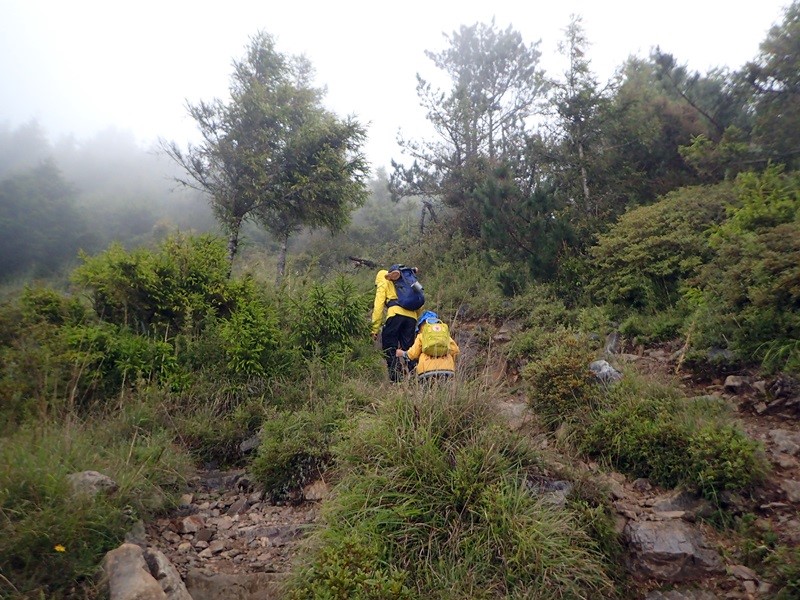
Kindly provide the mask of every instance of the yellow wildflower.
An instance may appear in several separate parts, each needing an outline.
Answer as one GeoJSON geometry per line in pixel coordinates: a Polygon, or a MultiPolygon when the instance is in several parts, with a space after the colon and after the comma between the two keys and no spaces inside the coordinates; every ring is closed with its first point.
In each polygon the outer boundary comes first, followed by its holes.
{"type": "Polygon", "coordinates": [[[54,550],[57,552],[65,552],[66,550],[66,549],[63,545],[59,544],[58,544],[54,546],[54,550]]]}

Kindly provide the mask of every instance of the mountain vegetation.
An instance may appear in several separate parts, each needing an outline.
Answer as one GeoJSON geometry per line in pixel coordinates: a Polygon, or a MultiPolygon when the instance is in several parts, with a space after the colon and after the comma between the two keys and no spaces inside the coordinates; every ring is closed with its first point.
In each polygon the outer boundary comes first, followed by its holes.
{"type": "Polygon", "coordinates": [[[245,467],[274,503],[298,501],[305,486],[324,476],[335,490],[286,590],[294,598],[633,598],[640,590],[626,569],[605,483],[580,464],[691,491],[714,507],[705,523],[735,540],[733,554],[771,582],[776,599],[800,595],[800,554],[780,537],[754,533],[752,513],[728,514],[730,496],[746,498],[766,482],[772,466],[722,398],[692,396],[678,383],[631,369],[614,385],[600,384],[587,365],[603,355],[609,335],[629,351],[654,346],[676,355],[676,370],[697,381],[751,372],[796,386],[800,375],[800,100],[796,82],[800,57],[800,3],[794,1],[764,40],[759,55],[738,71],[695,72],[662,49],[624,61],[613,80],[601,83],[591,69],[591,48],[577,16],[568,23],[560,48],[569,66],[558,76],[543,72],[538,45],[491,22],[462,27],[427,56],[442,73],[443,90],[420,76],[417,91],[435,132],[431,139],[400,141],[411,162],[369,175],[361,147],[366,131],[355,119],[342,119],[325,109],[306,60],[281,54],[268,33],[254,35],[232,75],[231,96],[188,107],[205,141],[189,148],[165,141],[160,154],[144,152],[126,135],[111,130],[93,140],[50,143],[36,123],[0,130],[0,467],[0,594],[10,598],[102,597],[96,567],[137,523],[176,509],[187,478],[197,466],[245,467]],[[387,383],[383,359],[368,334],[376,266],[400,262],[418,266],[429,306],[468,339],[453,387],[430,390],[387,383]],[[115,494],[88,499],[71,491],[68,474],[100,470],[119,483],[115,494]],[[496,406],[521,397],[536,416],[532,429],[508,430],[496,406]],[[530,490],[550,480],[571,482],[562,505],[555,506],[530,490]],[[256,437],[258,449],[246,454],[241,444],[256,437]]]}

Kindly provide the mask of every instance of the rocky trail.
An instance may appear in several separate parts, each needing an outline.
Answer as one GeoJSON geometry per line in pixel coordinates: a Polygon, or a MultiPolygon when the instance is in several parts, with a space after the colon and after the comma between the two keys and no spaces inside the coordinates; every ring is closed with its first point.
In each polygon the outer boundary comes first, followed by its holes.
{"type": "MultiPolygon", "coordinates": [[[[199,471],[189,484],[180,506],[173,514],[148,524],[143,532],[131,533],[131,541],[145,549],[149,570],[160,583],[167,599],[194,600],[281,598],[281,582],[292,568],[304,536],[318,520],[320,506],[329,492],[323,481],[305,488],[302,503],[272,505],[242,471],[210,471],[199,471]],[[157,565],[165,561],[174,566],[171,577],[157,565]]],[[[638,584],[632,598],[654,600],[766,599],[774,596],[773,582],[762,579],[758,569],[745,566],[735,537],[704,522],[714,510],[708,502],[684,491],[660,489],[644,479],[631,480],[620,473],[606,473],[595,463],[580,465],[607,486],[627,554],[627,565],[638,584]]],[[[673,358],[666,349],[611,356],[610,361],[623,373],[631,367],[655,377],[669,377],[691,397],[714,395],[724,398],[735,412],[749,435],[762,443],[773,471],[763,485],[747,498],[732,494],[724,500],[728,515],[754,514],[758,528],[774,532],[781,544],[800,546],[800,392],[779,378],[768,381],[742,375],[698,383],[687,376],[676,378],[673,358]]],[[[497,407],[512,429],[520,429],[535,420],[524,400],[500,402],[497,407]]],[[[557,482],[546,489],[568,490],[569,482],[557,482]]],[[[545,436],[536,437],[545,449],[553,443],[545,436]]]]}
{"type": "Polygon", "coordinates": [[[267,598],[280,598],[280,583],[290,571],[301,541],[307,531],[318,520],[319,502],[328,493],[324,481],[307,486],[302,503],[275,505],[266,500],[262,491],[256,490],[243,470],[221,471],[199,471],[189,483],[188,490],[181,500],[181,505],[173,514],[146,525],[144,538],[147,546],[159,550],[174,566],[183,581],[192,600],[267,598]]]}

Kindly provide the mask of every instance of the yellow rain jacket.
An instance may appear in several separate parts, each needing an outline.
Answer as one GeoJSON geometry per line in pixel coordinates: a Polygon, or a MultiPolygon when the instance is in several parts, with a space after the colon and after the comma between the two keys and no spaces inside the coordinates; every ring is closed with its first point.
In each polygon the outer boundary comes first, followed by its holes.
{"type": "Polygon", "coordinates": [[[442,371],[455,372],[455,358],[460,352],[458,345],[451,337],[449,343],[448,353],[443,356],[431,356],[422,352],[422,328],[427,326],[427,324],[423,324],[418,333],[412,346],[406,353],[407,357],[412,360],[419,360],[416,369],[416,373],[420,375],[437,371],[442,371]]]}
{"type": "Polygon", "coordinates": [[[371,333],[375,334],[378,333],[384,321],[383,314],[386,308],[386,319],[396,315],[403,315],[417,320],[419,311],[408,310],[396,305],[387,308],[386,303],[391,300],[397,300],[397,294],[395,290],[394,283],[386,278],[388,271],[384,269],[378,272],[375,279],[376,291],[373,308],[371,333]]]}

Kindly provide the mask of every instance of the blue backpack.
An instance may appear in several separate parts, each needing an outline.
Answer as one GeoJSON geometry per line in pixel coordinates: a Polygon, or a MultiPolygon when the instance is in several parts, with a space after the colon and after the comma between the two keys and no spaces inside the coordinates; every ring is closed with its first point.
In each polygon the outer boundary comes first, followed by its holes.
{"type": "Polygon", "coordinates": [[[389,270],[390,274],[395,271],[399,272],[399,277],[395,279],[389,278],[393,281],[398,298],[387,302],[387,306],[399,306],[408,310],[416,310],[423,306],[425,300],[422,286],[417,279],[415,274],[416,269],[399,264],[397,265],[392,265],[389,270]]]}

